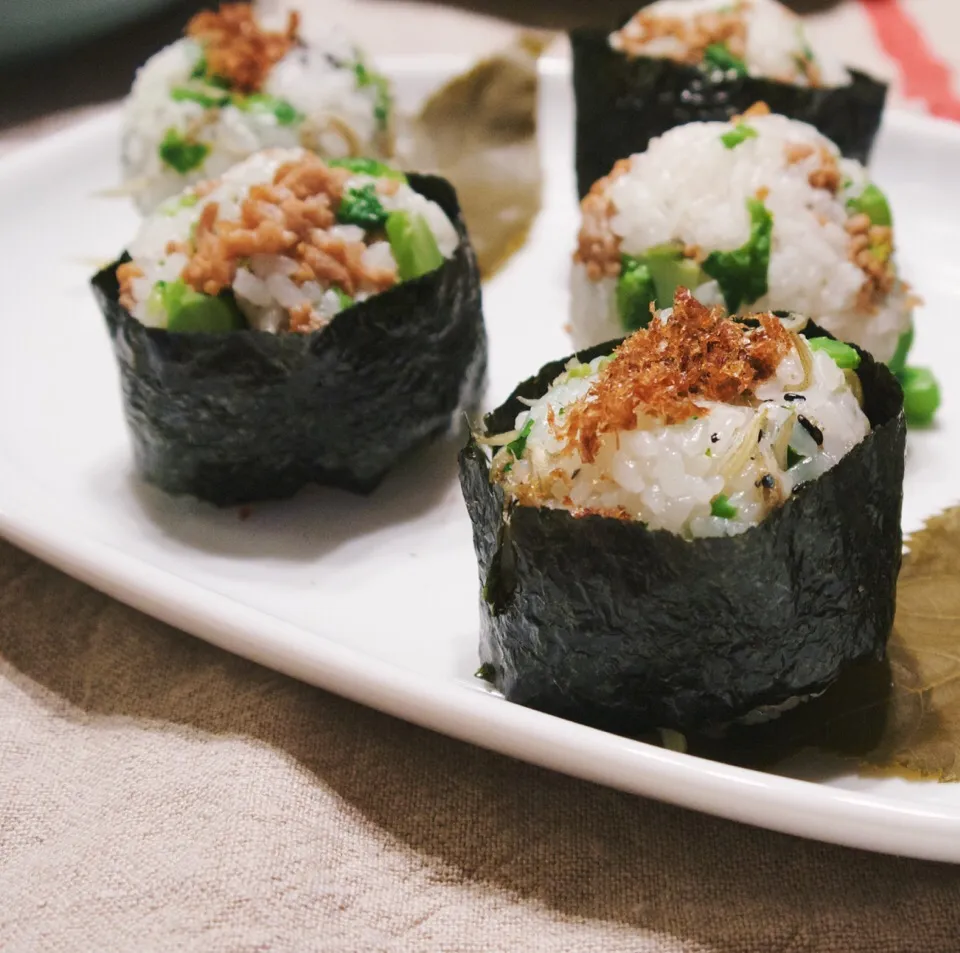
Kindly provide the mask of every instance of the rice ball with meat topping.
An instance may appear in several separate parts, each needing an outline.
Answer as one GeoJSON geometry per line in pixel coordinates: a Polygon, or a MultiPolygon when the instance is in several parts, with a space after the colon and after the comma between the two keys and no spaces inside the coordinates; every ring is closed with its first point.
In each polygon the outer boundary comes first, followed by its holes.
{"type": "Polygon", "coordinates": [[[809,125],[767,112],[761,103],[735,122],[693,123],[673,129],[651,143],[647,151],[617,163],[611,174],[597,182],[582,202],[582,224],[572,277],[572,334],[578,347],[599,343],[648,324],[651,305],[668,307],[678,286],[689,288],[706,304],[724,304],[733,313],[756,309],[804,313],[839,339],[854,342],[883,362],[902,364],[910,338],[913,295],[897,273],[890,207],[859,162],[841,158],[835,146],[809,125]]]}
{"type": "Polygon", "coordinates": [[[253,155],[218,178],[197,185],[166,201],[146,220],[128,250],[132,259],[118,268],[121,304],[144,325],[179,331],[216,331],[247,326],[269,332],[312,332],[323,328],[338,312],[406,280],[431,272],[452,256],[459,242],[456,230],[440,206],[413,190],[403,174],[371,160],[323,160],[304,149],[269,150],[253,155]]]}
{"type": "Polygon", "coordinates": [[[193,16],[186,29],[186,36],[157,53],[140,69],[124,108],[122,135],[123,182],[142,212],[149,212],[164,199],[180,192],[187,184],[218,175],[247,156],[263,148],[303,146],[328,157],[365,156],[388,159],[393,153],[391,94],[387,80],[369,68],[363,53],[338,31],[331,31],[318,43],[307,45],[300,39],[296,12],[277,30],[257,21],[249,4],[224,4],[218,12],[204,11],[193,16]]]}
{"type": "Polygon", "coordinates": [[[813,48],[800,17],[775,0],[669,0],[659,0],[642,9],[620,29],[609,36],[611,47],[628,55],[667,59],[701,68],[707,71],[761,77],[796,86],[839,86],[850,82],[849,72],[829,51],[813,48]]]}
{"type": "Polygon", "coordinates": [[[659,313],[646,328],[626,340],[612,355],[594,358],[588,365],[573,360],[539,400],[516,418],[516,431],[490,439],[503,446],[492,460],[491,478],[500,482],[508,496],[525,505],[565,508],[578,516],[594,514],[633,520],[689,538],[737,535],[755,526],[803,485],[825,474],[870,432],[870,422],[860,406],[855,373],[860,357],[847,345],[825,338],[806,339],[769,314],[759,314],[759,327],[751,328],[697,302],[687,291],[678,291],[675,308],[659,313]]]}

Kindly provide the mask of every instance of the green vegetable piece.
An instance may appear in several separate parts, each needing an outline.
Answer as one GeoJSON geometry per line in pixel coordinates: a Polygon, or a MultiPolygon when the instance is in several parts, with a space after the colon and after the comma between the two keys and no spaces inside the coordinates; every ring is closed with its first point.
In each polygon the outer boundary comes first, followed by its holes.
{"type": "Polygon", "coordinates": [[[188,101],[194,102],[205,108],[220,108],[226,105],[230,102],[230,97],[227,95],[212,96],[202,91],[193,89],[186,87],[175,87],[170,94],[172,99],[177,102],[188,101]]]}
{"type": "Polygon", "coordinates": [[[368,175],[373,177],[394,179],[398,181],[407,182],[407,176],[402,172],[373,159],[362,157],[345,157],[326,160],[328,166],[346,168],[355,173],[368,175]]]}
{"type": "Polygon", "coordinates": [[[825,337],[819,337],[806,340],[811,351],[825,351],[839,368],[854,370],[859,367],[861,360],[859,353],[852,347],[845,343],[825,337]]]}
{"type": "Polygon", "coordinates": [[[508,444],[506,449],[512,454],[515,459],[519,460],[525,451],[527,440],[532,430],[534,422],[532,418],[528,418],[520,432],[517,438],[508,444]]]}
{"type": "Polygon", "coordinates": [[[724,44],[711,44],[706,49],[704,55],[704,64],[725,72],[733,70],[739,76],[744,77],[748,75],[746,63],[741,59],[733,55],[724,44]]]}
{"type": "Polygon", "coordinates": [[[914,330],[912,326],[900,336],[895,353],[891,359],[887,362],[887,366],[894,375],[900,376],[906,368],[906,361],[914,339],[914,330]]]}
{"type": "Polygon", "coordinates": [[[918,367],[906,367],[899,377],[904,393],[904,408],[908,424],[915,426],[926,426],[931,423],[941,401],[940,389],[936,379],[930,369],[918,367]]]}
{"type": "Polygon", "coordinates": [[[337,288],[332,289],[339,299],[341,310],[344,310],[351,307],[356,303],[354,298],[353,298],[341,289],[337,288]]]}
{"type": "Polygon", "coordinates": [[[704,280],[702,270],[696,262],[683,256],[682,249],[677,243],[651,247],[643,257],[656,289],[656,303],[658,308],[667,308],[672,307],[676,290],[680,287],[691,289],[698,287],[704,280]]]}
{"type": "Polygon", "coordinates": [[[287,101],[265,94],[256,93],[245,97],[236,99],[236,103],[243,111],[273,114],[279,125],[292,125],[302,121],[305,117],[300,113],[287,101]]]}
{"type": "Polygon", "coordinates": [[[721,141],[727,149],[733,149],[747,140],[758,136],[757,130],[745,123],[741,122],[728,132],[721,136],[721,141]]]}
{"type": "Polygon", "coordinates": [[[435,270],[443,264],[444,260],[430,227],[426,220],[420,215],[412,215],[403,211],[394,211],[387,216],[385,228],[394,258],[397,263],[400,280],[409,280],[419,277],[435,270]]]}
{"type": "Polygon", "coordinates": [[[787,451],[786,464],[787,462],[787,470],[807,459],[806,457],[795,450],[792,446],[788,446],[787,451]]]}
{"type": "Polygon", "coordinates": [[[621,273],[618,279],[616,290],[616,300],[618,313],[622,327],[627,331],[634,331],[647,327],[651,319],[650,305],[656,302],[656,287],[648,267],[640,260],[624,255],[622,259],[621,273]]]}
{"type": "Polygon", "coordinates": [[[201,56],[197,61],[190,75],[190,79],[201,79],[205,78],[208,67],[208,64],[205,56],[201,56]]]}
{"type": "Polygon", "coordinates": [[[358,225],[367,229],[382,228],[387,221],[388,215],[378,197],[373,182],[358,188],[347,190],[343,196],[337,214],[338,221],[347,224],[358,225]]]}
{"type": "Polygon", "coordinates": [[[720,494],[711,500],[711,515],[724,519],[732,519],[737,515],[738,509],[730,503],[729,498],[724,494],[720,494]]]}
{"type": "Polygon", "coordinates": [[[172,332],[189,333],[199,332],[214,333],[239,329],[245,327],[245,322],[238,308],[226,296],[212,296],[199,293],[185,283],[182,278],[172,283],[157,282],[158,286],[163,285],[159,295],[167,315],[167,329],[172,332]]]}
{"type": "Polygon", "coordinates": [[[169,127],[166,132],[158,150],[159,156],[162,162],[181,174],[186,174],[202,165],[210,151],[210,147],[204,143],[193,141],[185,137],[175,127],[169,127]]]}
{"type": "Polygon", "coordinates": [[[489,663],[483,663],[477,670],[475,673],[475,677],[492,683],[496,673],[495,667],[489,663]]]}
{"type": "Polygon", "coordinates": [[[388,80],[382,75],[370,70],[362,61],[357,61],[354,66],[358,89],[373,86],[376,91],[374,110],[374,115],[380,129],[385,129],[388,123],[391,106],[391,98],[388,80]]]}
{"type": "Polygon", "coordinates": [[[892,215],[887,198],[877,186],[871,183],[867,185],[861,195],[848,201],[847,206],[848,210],[858,213],[866,214],[874,226],[892,226],[892,215]]]}
{"type": "Polygon", "coordinates": [[[702,266],[702,270],[717,281],[729,311],[735,314],[743,304],[749,304],[761,298],[768,291],[768,274],[773,226],[773,217],[760,199],[752,198],[746,202],[751,221],[750,237],[744,245],[732,251],[715,251],[707,257],[702,266]]]}

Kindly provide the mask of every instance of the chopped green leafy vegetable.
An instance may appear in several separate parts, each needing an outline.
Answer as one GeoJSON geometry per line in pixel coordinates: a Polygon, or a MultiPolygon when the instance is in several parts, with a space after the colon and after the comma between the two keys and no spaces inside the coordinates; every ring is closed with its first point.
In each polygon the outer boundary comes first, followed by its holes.
{"type": "Polygon", "coordinates": [[[807,458],[802,454],[795,450],[792,446],[788,446],[786,458],[787,469],[789,469],[800,463],[807,458]]]}
{"type": "Polygon", "coordinates": [[[197,90],[187,87],[174,87],[170,94],[173,100],[179,102],[187,101],[194,102],[205,108],[220,108],[230,103],[232,97],[224,94],[212,95],[201,90],[197,90]]]}
{"type": "Polygon", "coordinates": [[[338,221],[347,224],[353,224],[370,229],[383,227],[387,220],[388,214],[377,195],[374,183],[369,183],[361,187],[347,190],[343,196],[337,214],[338,221]]]}
{"type": "Polygon", "coordinates": [[[341,289],[337,288],[332,289],[338,298],[342,311],[352,306],[356,303],[354,298],[353,298],[341,289]]]}
{"type": "Polygon", "coordinates": [[[711,500],[711,515],[723,519],[732,519],[737,515],[738,509],[730,503],[728,496],[724,494],[720,494],[711,500]]]}
{"type": "Polygon", "coordinates": [[[616,294],[616,302],[621,324],[625,331],[634,331],[646,327],[651,319],[650,305],[656,302],[656,288],[648,267],[641,260],[624,255],[622,259],[621,273],[617,281],[616,294]]]}
{"type": "Polygon", "coordinates": [[[684,257],[681,243],[671,242],[649,248],[641,260],[648,268],[656,289],[656,303],[658,308],[667,308],[672,307],[677,288],[684,287],[691,290],[703,283],[704,279],[700,266],[694,260],[684,257]]]}
{"type": "Polygon", "coordinates": [[[733,149],[747,140],[758,136],[757,130],[745,123],[742,122],[737,124],[734,128],[721,136],[721,141],[727,149],[733,149]]]}
{"type": "Polygon", "coordinates": [[[704,52],[704,64],[726,72],[731,70],[741,77],[749,75],[746,64],[742,59],[735,56],[722,44],[710,44],[704,52]]]}
{"type": "Polygon", "coordinates": [[[749,304],[761,298],[768,291],[768,274],[773,226],[773,217],[760,199],[751,198],[746,201],[751,221],[750,237],[744,245],[732,251],[714,251],[703,261],[702,270],[717,281],[729,311],[735,314],[743,304],[749,304]]]}
{"type": "Polygon", "coordinates": [[[914,330],[912,326],[900,336],[895,353],[891,359],[887,362],[887,366],[894,375],[900,376],[905,368],[908,355],[913,343],[914,334],[914,330]]]}
{"type": "Polygon", "coordinates": [[[508,444],[506,449],[510,452],[515,459],[520,459],[525,451],[527,440],[532,430],[534,422],[532,418],[528,418],[520,432],[517,438],[508,444]]]}
{"type": "Polygon", "coordinates": [[[175,127],[171,127],[166,130],[164,137],[159,146],[158,151],[161,161],[181,174],[185,174],[201,166],[209,153],[210,147],[204,143],[191,140],[182,135],[175,127]]]}
{"type": "Polygon", "coordinates": [[[205,56],[201,56],[195,64],[190,76],[193,79],[201,79],[205,78],[208,67],[208,64],[205,56]]]}
{"type": "Polygon", "coordinates": [[[495,675],[495,669],[493,665],[489,663],[484,663],[479,667],[475,673],[475,677],[492,683],[493,678],[495,675]]]}
{"type": "Polygon", "coordinates": [[[858,213],[866,214],[874,226],[892,226],[892,215],[886,195],[873,183],[867,185],[863,192],[858,197],[848,200],[847,205],[848,210],[858,213]]]}
{"type": "Polygon", "coordinates": [[[825,351],[839,368],[854,370],[859,367],[861,360],[859,353],[852,347],[845,343],[825,337],[807,339],[808,345],[812,351],[825,351]]]}
{"type": "Polygon", "coordinates": [[[196,205],[199,200],[199,196],[192,192],[188,192],[182,195],[173,197],[162,204],[159,209],[165,216],[173,216],[183,209],[190,208],[196,205]]]}
{"type": "Polygon", "coordinates": [[[243,97],[237,97],[235,100],[237,107],[244,111],[273,114],[279,125],[291,125],[301,122],[305,117],[300,113],[287,101],[276,97],[265,94],[256,93],[243,97]]]}
{"type": "Polygon", "coordinates": [[[394,211],[387,216],[385,228],[401,281],[419,277],[437,269],[443,264],[444,260],[432,231],[426,220],[421,215],[411,215],[404,211],[394,211]]]}
{"type": "Polygon", "coordinates": [[[914,367],[906,367],[899,376],[904,395],[904,409],[908,423],[914,426],[925,426],[931,423],[941,401],[940,389],[932,372],[928,368],[914,367]]]}
{"type": "Polygon", "coordinates": [[[346,168],[355,173],[368,175],[372,177],[385,178],[406,182],[407,178],[404,173],[376,160],[363,157],[346,157],[325,160],[329,166],[346,168]]]}
{"type": "Polygon", "coordinates": [[[196,63],[190,75],[190,79],[201,79],[213,86],[223,89],[229,89],[231,84],[229,80],[221,76],[208,74],[208,63],[205,57],[203,55],[196,63]]]}
{"type": "Polygon", "coordinates": [[[244,318],[230,295],[210,296],[196,291],[181,279],[171,282],[157,281],[148,299],[147,308],[155,307],[159,302],[167,316],[167,330],[175,332],[224,332],[245,327],[244,318]]]}
{"type": "Polygon", "coordinates": [[[382,75],[370,70],[362,61],[356,61],[354,68],[358,88],[374,87],[376,94],[374,110],[374,115],[379,127],[383,130],[388,124],[391,105],[391,98],[388,80],[382,75]]]}

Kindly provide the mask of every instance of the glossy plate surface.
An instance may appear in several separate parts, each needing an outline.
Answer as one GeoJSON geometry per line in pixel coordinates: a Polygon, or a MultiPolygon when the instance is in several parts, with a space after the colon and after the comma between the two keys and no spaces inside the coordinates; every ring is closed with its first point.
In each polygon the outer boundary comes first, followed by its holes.
{"type": "MultiPolygon", "coordinates": [[[[238,654],[402,718],[509,755],[615,787],[776,830],[873,850],[960,862],[960,786],[860,777],[842,765],[813,757],[792,762],[783,774],[760,773],[674,753],[507,704],[471,677],[477,665],[477,576],[467,517],[456,478],[456,441],[435,445],[393,475],[370,500],[315,488],[285,503],[256,506],[248,519],[189,500],[167,498],[136,479],[121,413],[117,376],[104,327],[86,283],[95,266],[116,256],[138,223],[126,201],[96,194],[117,184],[118,115],[111,113],[11,155],[0,164],[1,247],[4,295],[0,366],[0,534],[117,598],[238,654]]],[[[943,385],[944,405],[937,428],[909,436],[905,529],[960,498],[960,377],[952,370],[960,345],[960,265],[960,195],[954,173],[960,166],[960,128],[911,115],[887,116],[875,157],[874,174],[894,203],[902,270],[923,295],[914,360],[934,367],[943,385]]],[[[487,404],[494,407],[524,378],[547,361],[571,351],[565,332],[569,256],[577,225],[572,158],[572,103],[564,64],[549,61],[543,69],[541,143],[548,174],[544,207],[526,247],[484,290],[493,368],[487,404]]],[[[410,108],[463,63],[421,59],[384,63],[396,81],[401,105],[410,108]]]]}

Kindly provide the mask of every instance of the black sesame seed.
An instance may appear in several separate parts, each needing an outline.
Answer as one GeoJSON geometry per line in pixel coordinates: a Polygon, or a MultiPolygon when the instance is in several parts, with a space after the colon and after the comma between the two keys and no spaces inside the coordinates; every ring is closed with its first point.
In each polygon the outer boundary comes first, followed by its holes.
{"type": "Polygon", "coordinates": [[[710,437],[711,443],[715,443],[719,442],[720,438],[718,434],[717,433],[713,433],[710,437]]]}
{"type": "Polygon", "coordinates": [[[773,489],[775,486],[775,479],[772,474],[768,473],[755,482],[755,486],[759,488],[761,487],[765,489],[773,489]]]}
{"type": "Polygon", "coordinates": [[[764,435],[764,429],[763,431],[762,427],[758,433],[758,444],[762,442],[764,435]]]}
{"type": "Polygon", "coordinates": [[[784,400],[788,402],[803,401],[806,399],[803,395],[794,393],[785,393],[784,396],[784,400]]]}
{"type": "Polygon", "coordinates": [[[798,421],[803,428],[808,433],[818,446],[822,446],[824,438],[821,430],[803,415],[798,415],[798,421]]]}

